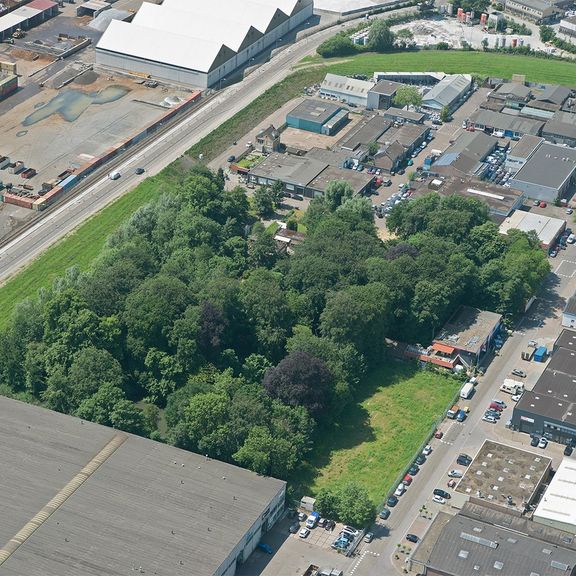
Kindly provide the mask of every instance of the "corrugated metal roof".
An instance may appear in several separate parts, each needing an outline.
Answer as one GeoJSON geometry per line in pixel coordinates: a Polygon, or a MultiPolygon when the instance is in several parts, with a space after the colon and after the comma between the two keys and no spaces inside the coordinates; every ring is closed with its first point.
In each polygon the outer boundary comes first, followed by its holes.
{"type": "Polygon", "coordinates": [[[3,32],[12,28],[19,26],[23,22],[27,20],[27,18],[17,14],[16,15],[16,11],[13,12],[0,17],[0,32],[3,32]]]}
{"type": "Polygon", "coordinates": [[[423,106],[436,102],[443,106],[449,106],[469,89],[472,81],[470,75],[451,75],[444,78],[425,95],[423,97],[423,106]]]}
{"type": "Polygon", "coordinates": [[[26,6],[33,8],[43,11],[49,10],[57,6],[58,5],[54,2],[50,0],[34,0],[31,2],[26,6]]]}

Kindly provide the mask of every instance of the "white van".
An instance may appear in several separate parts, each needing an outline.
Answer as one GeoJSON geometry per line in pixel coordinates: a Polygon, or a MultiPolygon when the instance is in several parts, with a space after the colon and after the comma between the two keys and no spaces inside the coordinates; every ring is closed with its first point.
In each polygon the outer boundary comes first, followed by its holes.
{"type": "Polygon", "coordinates": [[[523,383],[518,382],[511,379],[505,379],[503,384],[499,387],[501,391],[512,395],[521,394],[524,392],[524,387],[523,383]]]}
{"type": "Polygon", "coordinates": [[[119,179],[121,175],[120,172],[116,171],[113,171],[108,174],[108,178],[111,180],[115,180],[119,179]]]}
{"type": "Polygon", "coordinates": [[[472,395],[474,391],[474,387],[473,383],[469,382],[467,382],[462,388],[460,392],[460,398],[465,399],[469,399],[472,395]]]}

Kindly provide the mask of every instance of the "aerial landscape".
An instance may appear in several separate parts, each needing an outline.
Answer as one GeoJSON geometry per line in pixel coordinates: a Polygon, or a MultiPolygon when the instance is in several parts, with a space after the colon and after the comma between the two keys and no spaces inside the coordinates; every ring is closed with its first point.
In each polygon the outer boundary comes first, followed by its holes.
{"type": "Polygon", "coordinates": [[[576,576],[576,49],[576,3],[572,0],[229,0],[0,0],[0,440],[2,448],[0,574],[10,576],[185,576],[576,576]]]}

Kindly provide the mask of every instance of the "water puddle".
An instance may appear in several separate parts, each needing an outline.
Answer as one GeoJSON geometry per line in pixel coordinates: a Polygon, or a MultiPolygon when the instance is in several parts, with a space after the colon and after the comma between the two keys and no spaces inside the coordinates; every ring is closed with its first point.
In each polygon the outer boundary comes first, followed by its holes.
{"type": "Polygon", "coordinates": [[[113,85],[96,92],[88,93],[77,90],[71,89],[63,91],[56,96],[46,104],[41,107],[25,118],[22,123],[23,126],[29,126],[47,118],[54,114],[60,114],[67,122],[72,122],[78,119],[81,115],[90,105],[94,104],[98,105],[113,102],[123,97],[130,91],[129,88],[113,85]]]}

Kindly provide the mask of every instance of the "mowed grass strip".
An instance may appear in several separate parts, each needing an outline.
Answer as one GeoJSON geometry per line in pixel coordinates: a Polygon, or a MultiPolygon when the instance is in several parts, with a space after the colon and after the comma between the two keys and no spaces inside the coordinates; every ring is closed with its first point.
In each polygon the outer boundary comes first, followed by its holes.
{"type": "Polygon", "coordinates": [[[323,487],[354,481],[365,486],[375,504],[381,503],[397,476],[411,461],[431,427],[442,414],[462,384],[454,379],[437,373],[419,370],[414,365],[393,363],[385,365],[370,373],[360,386],[362,396],[356,405],[346,409],[339,419],[339,423],[319,438],[308,461],[316,463],[316,470],[309,469],[309,484],[303,488],[312,493],[323,487]]]}
{"type": "MultiPolygon", "coordinates": [[[[0,306],[3,313],[0,317],[0,329],[4,328],[9,320],[17,303],[27,298],[36,296],[38,289],[50,286],[54,279],[64,274],[67,268],[77,266],[87,270],[104,245],[108,236],[113,232],[140,207],[151,201],[165,190],[169,190],[181,172],[180,163],[174,162],[157,175],[147,179],[138,186],[98,213],[48,250],[0,287],[0,306]]],[[[204,154],[204,161],[208,162],[248,131],[257,123],[264,119],[289,100],[300,94],[305,86],[316,83],[324,74],[315,70],[306,70],[294,74],[268,90],[249,105],[190,149],[189,154],[197,157],[201,150],[204,154]]]]}
{"type": "Polygon", "coordinates": [[[421,50],[423,51],[382,54],[369,53],[348,57],[346,62],[342,62],[342,58],[327,59],[315,58],[306,63],[323,62],[330,72],[343,75],[360,74],[370,75],[378,71],[441,71],[447,73],[463,73],[507,78],[511,78],[513,74],[524,74],[527,81],[561,84],[569,86],[576,86],[576,63],[572,62],[526,56],[520,56],[494,53],[453,51],[421,50]]]}

